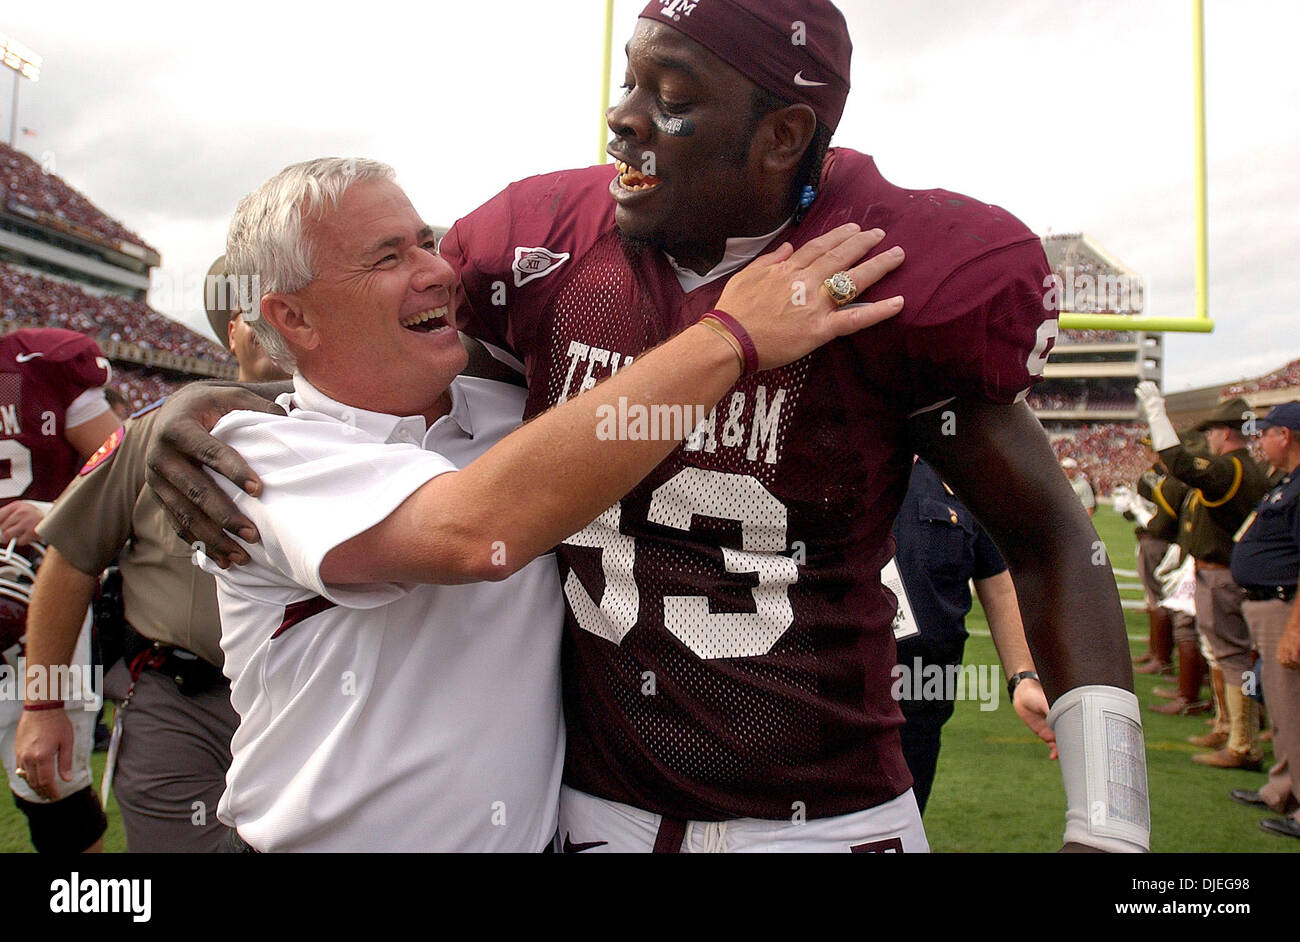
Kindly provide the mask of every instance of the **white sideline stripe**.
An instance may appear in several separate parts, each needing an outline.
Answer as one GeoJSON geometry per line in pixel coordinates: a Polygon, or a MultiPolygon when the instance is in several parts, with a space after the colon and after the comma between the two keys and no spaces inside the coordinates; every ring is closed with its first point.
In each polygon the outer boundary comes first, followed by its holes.
{"type": "Polygon", "coordinates": [[[1112,571],[1115,575],[1130,578],[1137,578],[1139,573],[1135,570],[1129,570],[1112,567],[1112,571]]]}
{"type": "MultiPolygon", "coordinates": [[[[972,628],[968,627],[966,630],[968,635],[972,637],[991,638],[991,632],[987,629],[972,628]]],[[[1127,632],[1127,636],[1132,640],[1147,640],[1147,634],[1145,630],[1138,630],[1133,632],[1127,632]]]]}

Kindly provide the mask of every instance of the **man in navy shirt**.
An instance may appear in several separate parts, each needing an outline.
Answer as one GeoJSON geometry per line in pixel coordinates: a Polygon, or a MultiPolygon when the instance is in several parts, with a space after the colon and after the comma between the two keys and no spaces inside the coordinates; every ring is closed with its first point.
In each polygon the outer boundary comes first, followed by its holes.
{"type": "Polygon", "coordinates": [[[1264,695],[1273,720],[1275,763],[1269,774],[1269,782],[1259,790],[1233,789],[1231,795],[1236,801],[1268,807],[1285,814],[1282,818],[1263,819],[1260,826],[1271,833],[1300,838],[1300,781],[1289,768],[1291,758],[1300,757],[1300,608],[1294,604],[1300,579],[1300,444],[1300,402],[1293,401],[1275,406],[1257,426],[1261,431],[1260,444],[1268,461],[1285,474],[1265,496],[1246,523],[1231,556],[1232,576],[1244,591],[1243,613],[1259,648],[1264,695]]]}
{"type": "MultiPolygon", "coordinates": [[[[899,640],[895,678],[912,680],[912,675],[951,677],[950,668],[961,664],[967,632],[963,620],[973,605],[969,582],[973,579],[1005,672],[1009,675],[1008,689],[1017,714],[1044,742],[1054,743],[1053,735],[1046,723],[1047,701],[1029,653],[1012,578],[996,546],[971,514],[929,465],[918,459],[913,465],[908,490],[892,531],[897,542],[896,560],[920,634],[899,640]]],[[[923,814],[935,775],[942,725],[954,714],[955,685],[948,683],[932,684],[913,681],[895,684],[906,723],[901,731],[904,756],[913,777],[916,799],[923,814]]],[[[966,696],[972,696],[972,683],[962,684],[966,696]]]]}

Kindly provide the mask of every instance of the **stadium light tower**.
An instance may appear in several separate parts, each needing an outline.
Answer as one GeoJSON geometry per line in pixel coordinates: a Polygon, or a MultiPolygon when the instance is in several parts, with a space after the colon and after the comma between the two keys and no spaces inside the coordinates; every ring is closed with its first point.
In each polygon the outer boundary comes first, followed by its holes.
{"type": "Polygon", "coordinates": [[[14,72],[10,133],[8,142],[10,147],[14,146],[16,138],[18,104],[20,80],[26,78],[34,82],[38,81],[43,58],[20,42],[0,33],[0,61],[14,72]]]}

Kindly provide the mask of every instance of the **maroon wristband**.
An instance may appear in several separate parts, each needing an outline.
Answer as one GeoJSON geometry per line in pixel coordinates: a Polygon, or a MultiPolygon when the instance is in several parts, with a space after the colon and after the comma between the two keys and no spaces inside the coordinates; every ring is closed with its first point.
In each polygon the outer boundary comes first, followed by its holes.
{"type": "Polygon", "coordinates": [[[40,711],[45,711],[64,708],[64,700],[49,700],[51,701],[25,702],[22,710],[35,712],[40,711]]]}
{"type": "Polygon", "coordinates": [[[745,374],[757,372],[759,368],[759,359],[755,344],[746,330],[733,316],[719,309],[713,309],[705,313],[701,319],[711,317],[727,328],[740,345],[744,358],[745,374]]]}

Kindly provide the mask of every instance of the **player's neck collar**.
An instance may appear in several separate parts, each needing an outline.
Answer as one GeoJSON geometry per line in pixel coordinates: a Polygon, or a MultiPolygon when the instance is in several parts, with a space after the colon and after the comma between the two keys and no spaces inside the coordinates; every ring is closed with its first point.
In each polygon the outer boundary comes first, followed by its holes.
{"type": "Polygon", "coordinates": [[[683,291],[687,293],[718,279],[735,273],[755,258],[775,237],[792,224],[794,216],[790,216],[776,229],[766,234],[750,237],[737,237],[727,239],[723,258],[708,273],[700,274],[678,265],[671,255],[665,252],[665,257],[675,273],[683,291]]]}

